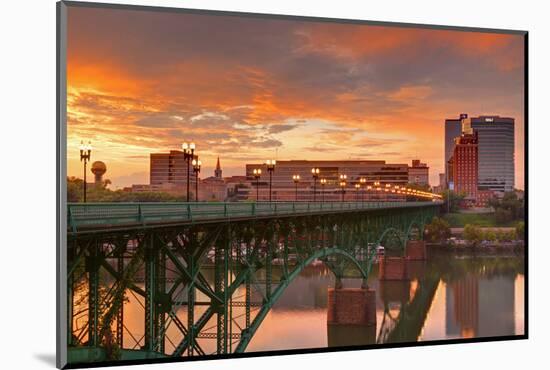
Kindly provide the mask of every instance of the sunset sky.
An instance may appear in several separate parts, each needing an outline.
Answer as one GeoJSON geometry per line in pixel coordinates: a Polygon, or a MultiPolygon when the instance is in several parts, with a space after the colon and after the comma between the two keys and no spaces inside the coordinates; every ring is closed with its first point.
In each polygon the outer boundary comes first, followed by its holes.
{"type": "Polygon", "coordinates": [[[101,160],[107,164],[106,178],[111,179],[114,188],[149,182],[149,153],[179,149],[183,141],[194,140],[203,163],[202,177],[212,176],[218,154],[225,176],[244,174],[244,164],[269,159],[383,159],[389,162],[408,163],[416,157],[429,164],[431,185],[438,185],[438,173],[444,169],[444,120],[466,112],[470,115],[495,114],[516,118],[516,187],[523,188],[524,105],[523,37],[518,35],[435,30],[268,19],[244,17],[70,7],[68,15],[68,175],[83,177],[78,148],[81,140],[92,140],[92,161],[101,160]]]}

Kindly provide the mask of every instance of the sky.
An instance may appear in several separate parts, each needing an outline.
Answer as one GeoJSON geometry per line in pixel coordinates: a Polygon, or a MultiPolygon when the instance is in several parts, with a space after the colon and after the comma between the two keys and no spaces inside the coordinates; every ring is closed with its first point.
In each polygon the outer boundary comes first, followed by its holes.
{"type": "Polygon", "coordinates": [[[518,35],[244,17],[69,7],[68,16],[67,80],[68,128],[68,175],[83,177],[78,148],[82,139],[93,143],[92,161],[101,160],[107,164],[106,178],[111,179],[113,188],[149,183],[149,154],[181,149],[181,142],[194,141],[203,164],[202,177],[212,176],[219,155],[224,176],[244,174],[244,163],[262,162],[268,159],[348,159],[385,160],[390,163],[410,163],[412,159],[420,159],[430,166],[430,184],[438,185],[438,174],[444,170],[444,121],[465,112],[472,116],[495,114],[515,118],[516,160],[516,187],[523,189],[524,93],[523,36],[518,35]]]}

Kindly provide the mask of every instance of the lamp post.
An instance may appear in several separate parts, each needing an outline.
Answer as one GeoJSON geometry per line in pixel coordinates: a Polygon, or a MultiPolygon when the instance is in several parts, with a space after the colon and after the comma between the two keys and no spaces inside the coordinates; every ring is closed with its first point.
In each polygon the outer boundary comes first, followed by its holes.
{"type": "Polygon", "coordinates": [[[328,181],[324,178],[322,178],[321,180],[320,178],[320,182],[322,189],[322,201],[324,204],[325,192],[325,186],[327,182],[328,181]]]}
{"type": "Polygon", "coordinates": [[[316,183],[319,176],[320,170],[319,168],[312,168],[311,172],[313,177],[314,182],[313,187],[313,202],[317,201],[316,200],[316,183]]]}
{"type": "Polygon", "coordinates": [[[259,197],[259,180],[261,176],[262,170],[258,168],[253,170],[253,175],[256,181],[256,191],[257,195],[256,200],[258,203],[259,197]]]}
{"type": "Polygon", "coordinates": [[[369,199],[370,197],[370,192],[372,189],[372,187],[373,186],[369,185],[365,188],[367,188],[367,192],[369,193],[369,199]]]}
{"type": "Polygon", "coordinates": [[[87,145],[86,143],[85,145],[83,141],[81,141],[80,150],[80,158],[81,162],[83,162],[84,173],[83,192],[83,202],[86,203],[87,188],[86,177],[86,171],[87,163],[91,158],[91,152],[92,148],[90,140],[87,145]]]}
{"type": "Polygon", "coordinates": [[[300,180],[300,175],[296,174],[297,175],[293,175],[293,179],[295,186],[295,201],[299,200],[298,199],[298,184],[300,180]]]}
{"type": "Polygon", "coordinates": [[[361,187],[362,186],[358,183],[355,184],[356,194],[356,202],[358,202],[359,198],[359,191],[361,187]]]}
{"type": "Polygon", "coordinates": [[[195,188],[196,195],[196,199],[197,203],[199,201],[198,188],[199,179],[199,175],[201,168],[202,163],[201,162],[197,156],[197,160],[193,159],[192,163],[193,167],[193,172],[195,173],[196,185],[196,190],[195,188]]]}
{"type": "Polygon", "coordinates": [[[190,166],[192,159],[193,161],[195,148],[195,143],[191,142],[189,145],[186,141],[182,144],[182,148],[184,155],[184,159],[187,163],[187,171],[186,178],[187,176],[186,198],[187,202],[191,201],[190,200],[190,166]]]}
{"type": "Polygon", "coordinates": [[[269,202],[273,201],[272,200],[272,175],[275,169],[276,161],[277,160],[267,160],[266,163],[267,170],[269,173],[269,202]]]}
{"type": "Polygon", "coordinates": [[[361,185],[363,189],[361,193],[361,201],[363,204],[364,200],[364,190],[367,180],[365,178],[361,177],[360,180],[359,179],[361,185]]]}
{"type": "Polygon", "coordinates": [[[343,174],[342,174],[339,176],[340,182],[339,184],[341,188],[342,202],[344,202],[345,196],[345,189],[347,182],[347,175],[343,174]]]}

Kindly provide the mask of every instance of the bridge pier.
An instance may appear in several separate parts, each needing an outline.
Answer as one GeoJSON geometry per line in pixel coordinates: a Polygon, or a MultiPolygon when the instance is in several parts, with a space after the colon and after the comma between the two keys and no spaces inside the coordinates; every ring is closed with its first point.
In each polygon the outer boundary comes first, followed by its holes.
{"type": "Polygon", "coordinates": [[[327,325],[347,325],[370,326],[376,326],[376,297],[374,289],[362,288],[328,288],[328,300],[327,325]]]}
{"type": "Polygon", "coordinates": [[[408,240],[406,246],[405,254],[408,260],[426,260],[427,253],[426,252],[426,246],[424,240],[408,240]]]}
{"type": "Polygon", "coordinates": [[[382,256],[379,261],[379,280],[383,281],[386,280],[396,280],[398,281],[409,280],[407,272],[407,259],[404,257],[392,257],[382,256]]]}
{"type": "Polygon", "coordinates": [[[379,286],[380,292],[380,296],[382,300],[385,304],[392,302],[407,302],[409,299],[411,282],[407,280],[384,280],[380,282],[379,286]]]}
{"type": "Polygon", "coordinates": [[[327,331],[328,347],[343,347],[373,344],[376,344],[377,325],[365,325],[361,326],[357,325],[327,325],[327,331]]]}

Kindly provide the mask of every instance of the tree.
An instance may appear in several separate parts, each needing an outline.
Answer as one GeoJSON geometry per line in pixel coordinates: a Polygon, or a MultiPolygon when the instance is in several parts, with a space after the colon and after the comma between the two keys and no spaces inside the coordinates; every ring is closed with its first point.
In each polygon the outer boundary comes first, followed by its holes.
{"type": "Polygon", "coordinates": [[[488,229],[483,232],[483,240],[492,241],[493,241],[497,240],[499,235],[500,235],[500,232],[498,232],[498,233],[491,229],[488,229]]]}
{"type": "MultiPolygon", "coordinates": [[[[110,180],[106,180],[101,184],[88,186],[87,193],[87,201],[90,202],[180,202],[185,201],[185,197],[183,194],[179,195],[163,192],[130,192],[122,190],[117,190],[113,191],[107,187],[111,184],[110,180]]],[[[73,177],[67,178],[67,194],[68,202],[81,202],[83,199],[83,180],[73,177]]],[[[194,194],[190,194],[190,198],[194,200],[194,194]]]]}
{"type": "Polygon", "coordinates": [[[483,233],[480,227],[476,226],[478,225],[467,224],[464,228],[463,235],[464,239],[473,243],[474,244],[478,244],[483,238],[483,233]]]}
{"type": "Polygon", "coordinates": [[[428,241],[436,243],[440,243],[448,239],[451,235],[450,227],[448,222],[443,219],[435,216],[430,224],[426,225],[425,230],[426,237],[428,241]]]}
{"type": "Polygon", "coordinates": [[[442,195],[443,195],[443,202],[444,200],[443,208],[444,212],[451,212],[449,213],[457,212],[461,203],[465,197],[465,193],[458,193],[454,191],[450,190],[445,190],[442,195]]]}
{"type": "Polygon", "coordinates": [[[525,223],[522,221],[521,221],[516,224],[516,237],[521,240],[524,240],[525,236],[525,223]]]}
{"type": "Polygon", "coordinates": [[[513,215],[511,210],[502,208],[498,208],[495,212],[495,219],[496,223],[502,225],[508,223],[513,220],[513,215]]]}
{"type": "Polygon", "coordinates": [[[502,224],[507,223],[513,220],[520,220],[524,218],[524,198],[518,198],[516,191],[511,192],[506,192],[501,199],[497,198],[493,198],[488,202],[489,206],[495,210],[495,214],[497,222],[502,224]]]}

